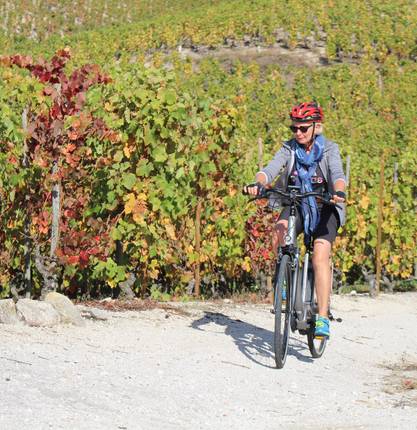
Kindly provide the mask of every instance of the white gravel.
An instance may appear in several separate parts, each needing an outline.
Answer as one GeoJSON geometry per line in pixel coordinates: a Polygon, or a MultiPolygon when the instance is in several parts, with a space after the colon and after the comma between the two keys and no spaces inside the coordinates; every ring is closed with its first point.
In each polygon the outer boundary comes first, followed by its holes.
{"type": "Polygon", "coordinates": [[[393,378],[417,377],[413,370],[402,376],[400,367],[394,372],[391,368],[406,362],[417,363],[417,293],[382,295],[375,299],[364,296],[333,296],[334,315],[343,318],[343,322],[331,324],[332,337],[322,359],[312,360],[304,337],[296,335],[290,340],[290,352],[283,370],[275,370],[272,352],[273,317],[266,305],[240,305],[229,303],[189,303],[179,305],[188,315],[179,315],[159,309],[150,311],[110,313],[108,321],[87,321],[86,327],[60,326],[53,328],[33,328],[25,326],[0,325],[0,429],[34,430],[39,429],[165,429],[311,429],[417,429],[417,389],[401,390],[393,378]]]}

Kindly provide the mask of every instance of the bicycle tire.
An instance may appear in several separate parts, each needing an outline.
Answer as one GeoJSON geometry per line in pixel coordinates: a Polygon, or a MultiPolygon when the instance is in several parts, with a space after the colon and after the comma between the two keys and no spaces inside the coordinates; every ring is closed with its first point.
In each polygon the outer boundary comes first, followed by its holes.
{"type": "MultiPolygon", "coordinates": [[[[318,314],[314,314],[311,322],[310,327],[307,332],[307,336],[309,349],[311,354],[313,358],[320,358],[323,354],[327,344],[327,337],[319,338],[315,338],[314,334],[315,328],[315,321],[318,314]]],[[[317,312],[317,304],[315,295],[314,280],[314,273],[312,270],[309,274],[307,281],[307,287],[308,291],[313,291],[312,298],[312,305],[311,310],[317,312]]]]}
{"type": "Polygon", "coordinates": [[[327,338],[326,337],[320,338],[315,338],[314,333],[314,325],[312,325],[308,331],[307,334],[309,350],[313,358],[320,358],[323,354],[326,347],[327,342],[327,338]]]}
{"type": "Polygon", "coordinates": [[[283,255],[277,269],[277,273],[275,278],[274,293],[274,351],[276,367],[282,369],[285,363],[288,350],[289,334],[290,330],[292,302],[291,295],[291,282],[292,278],[291,273],[291,261],[289,255],[283,255]],[[286,297],[285,302],[283,299],[283,291],[285,291],[286,297]]]}

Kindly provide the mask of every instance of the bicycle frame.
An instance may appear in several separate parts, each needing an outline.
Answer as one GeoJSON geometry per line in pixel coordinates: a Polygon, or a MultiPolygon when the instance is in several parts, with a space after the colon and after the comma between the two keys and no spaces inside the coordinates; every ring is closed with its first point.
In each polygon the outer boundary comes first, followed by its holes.
{"type": "MultiPolygon", "coordinates": [[[[312,250],[312,242],[308,246],[304,258],[302,274],[299,270],[300,264],[300,250],[297,244],[296,226],[297,208],[297,201],[302,198],[313,197],[321,198],[324,203],[330,204],[331,196],[327,193],[322,194],[317,192],[299,193],[300,187],[288,186],[289,192],[285,192],[276,188],[270,188],[266,190],[262,196],[255,197],[253,200],[266,197],[271,193],[290,199],[290,215],[288,221],[288,226],[286,234],[284,238],[284,245],[278,248],[277,270],[283,255],[289,255],[291,262],[292,277],[291,292],[291,327],[292,331],[297,330],[304,331],[308,329],[311,322],[311,318],[315,312],[314,305],[314,272],[309,276],[309,268],[311,268],[310,258],[312,250]],[[301,283],[298,278],[301,274],[301,279],[301,283]],[[311,288],[308,292],[308,286],[311,288]],[[309,280],[311,285],[309,286],[309,280]]],[[[333,202],[331,204],[337,207],[333,202]]]]}
{"type": "MultiPolygon", "coordinates": [[[[308,292],[310,297],[306,297],[310,263],[311,245],[306,251],[302,267],[302,274],[299,269],[300,265],[300,250],[297,244],[296,225],[296,218],[297,214],[295,201],[291,200],[290,207],[290,215],[288,221],[288,228],[284,240],[284,246],[280,247],[278,261],[278,265],[282,255],[287,254],[291,257],[292,279],[291,292],[293,308],[290,310],[292,317],[297,316],[294,320],[295,324],[291,324],[292,331],[299,330],[307,330],[309,326],[309,320],[312,307],[313,291],[308,292]],[[301,283],[298,278],[301,275],[301,283]]],[[[289,192],[295,194],[299,189],[295,187],[289,192]]],[[[313,284],[310,289],[314,288],[313,284]]]]}
{"type": "MultiPolygon", "coordinates": [[[[277,368],[283,368],[288,350],[289,331],[299,330],[300,334],[307,335],[308,346],[313,358],[321,357],[326,346],[327,338],[316,337],[314,333],[315,314],[317,313],[314,300],[314,274],[310,260],[312,249],[312,241],[308,244],[301,272],[300,267],[300,250],[297,244],[296,226],[297,214],[297,205],[302,198],[314,197],[321,198],[324,203],[333,204],[331,197],[328,193],[307,192],[301,194],[299,187],[290,187],[289,193],[275,188],[264,189],[253,200],[260,198],[266,198],[271,193],[290,199],[290,211],[287,230],[284,238],[284,242],[278,249],[278,254],[276,264],[276,277],[274,281],[274,305],[271,311],[275,316],[274,342],[275,360],[277,368]],[[286,298],[283,297],[283,291],[287,292],[286,298]]],[[[245,189],[243,193],[250,194],[245,189]]]]}

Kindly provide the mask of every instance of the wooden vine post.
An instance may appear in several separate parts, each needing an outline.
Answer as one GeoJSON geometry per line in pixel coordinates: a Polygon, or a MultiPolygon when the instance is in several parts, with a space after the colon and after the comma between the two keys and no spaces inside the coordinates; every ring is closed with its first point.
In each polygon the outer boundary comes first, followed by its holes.
{"type": "MultiPolygon", "coordinates": [[[[257,141],[258,145],[258,169],[259,171],[263,169],[263,140],[260,136],[257,141]]],[[[270,294],[271,293],[273,288],[272,283],[272,278],[271,274],[267,274],[266,277],[266,289],[268,294],[270,294]]],[[[261,278],[261,283],[264,280],[263,275],[261,278]]]]}
{"type": "Polygon", "coordinates": [[[195,263],[195,280],[194,293],[197,297],[201,295],[201,284],[200,263],[201,241],[201,224],[202,206],[203,208],[202,202],[202,198],[199,196],[198,198],[195,217],[195,251],[197,259],[195,263]]]}
{"type": "Polygon", "coordinates": [[[376,271],[375,290],[372,294],[379,294],[380,290],[381,270],[381,256],[382,234],[383,213],[384,199],[384,175],[385,165],[386,151],[383,151],[381,160],[380,179],[379,187],[378,204],[377,234],[376,259],[376,271]]]}
{"type": "MultiPolygon", "coordinates": [[[[384,150],[381,157],[380,174],[378,201],[377,226],[377,234],[376,257],[376,262],[375,260],[376,269],[375,284],[374,291],[371,291],[371,295],[378,295],[380,291],[381,269],[381,256],[382,234],[383,211],[384,199],[384,177],[385,163],[387,152],[388,151],[384,150]]],[[[379,90],[382,96],[384,90],[384,83],[380,71],[378,71],[378,82],[379,90]]]]}
{"type": "MultiPolygon", "coordinates": [[[[58,179],[59,167],[59,157],[60,156],[56,155],[53,161],[52,166],[52,173],[54,178],[54,182],[52,188],[52,222],[51,229],[50,252],[50,258],[53,262],[56,267],[56,251],[58,247],[59,241],[61,209],[60,201],[61,197],[61,189],[60,180],[58,179]]],[[[58,287],[57,273],[56,274],[54,270],[52,288],[54,292],[58,287]]],[[[57,91],[58,97],[61,98],[61,84],[54,84],[57,91]]],[[[59,136],[63,136],[63,130],[60,126],[59,136]]]]}
{"type": "MultiPolygon", "coordinates": [[[[32,287],[31,270],[31,266],[32,240],[30,234],[30,224],[31,226],[30,218],[27,207],[28,207],[29,197],[28,195],[25,196],[26,204],[26,211],[24,223],[24,282],[25,298],[31,298],[32,287]]],[[[27,107],[23,110],[22,117],[22,128],[25,134],[24,147],[24,152],[22,164],[24,169],[29,169],[29,151],[27,143],[28,123],[28,109],[27,107]]]]}

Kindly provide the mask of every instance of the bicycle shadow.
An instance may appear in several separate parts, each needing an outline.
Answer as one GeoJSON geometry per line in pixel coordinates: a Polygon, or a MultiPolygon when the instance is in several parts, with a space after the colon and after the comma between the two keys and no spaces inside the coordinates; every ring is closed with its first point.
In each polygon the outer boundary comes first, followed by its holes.
{"type": "MultiPolygon", "coordinates": [[[[214,322],[217,325],[225,327],[225,334],[232,338],[239,351],[249,359],[259,365],[269,368],[275,368],[273,344],[273,332],[243,321],[239,319],[233,319],[226,315],[221,313],[205,311],[205,315],[199,319],[192,322],[191,327],[197,330],[207,331],[200,327],[214,322]]],[[[307,343],[295,338],[290,338],[288,352],[288,356],[293,356],[300,361],[308,363],[314,362],[312,358],[304,354],[304,351],[308,351],[308,347],[307,343]]]]}

